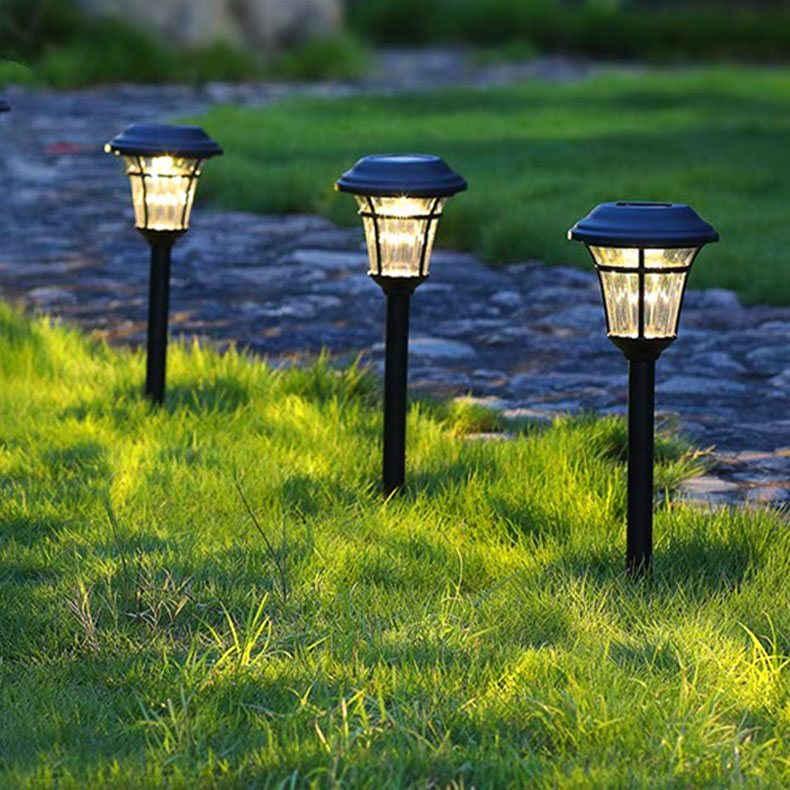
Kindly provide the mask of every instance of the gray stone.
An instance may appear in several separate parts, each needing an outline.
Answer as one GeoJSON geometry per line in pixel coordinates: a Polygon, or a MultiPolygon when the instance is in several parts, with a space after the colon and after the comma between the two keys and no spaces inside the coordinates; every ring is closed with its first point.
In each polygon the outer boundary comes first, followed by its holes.
{"type": "Polygon", "coordinates": [[[597,287],[598,278],[594,271],[585,269],[585,270],[561,266],[557,266],[552,268],[549,274],[552,282],[573,285],[584,288],[597,287]]]}
{"type": "Polygon", "coordinates": [[[770,376],[774,376],[789,368],[790,370],[790,343],[779,344],[764,346],[754,349],[746,354],[746,358],[751,368],[761,375],[770,376]]]}
{"type": "Polygon", "coordinates": [[[470,358],[476,356],[474,348],[466,343],[437,337],[424,336],[411,338],[409,345],[410,353],[416,357],[426,357],[432,359],[456,360],[470,358]]]}
{"type": "Polygon", "coordinates": [[[781,390],[785,393],[790,391],[790,368],[783,371],[778,375],[771,378],[768,383],[769,383],[771,387],[781,390]]]}
{"type": "Polygon", "coordinates": [[[674,376],[662,382],[657,385],[658,392],[664,394],[717,397],[722,393],[738,393],[747,392],[750,388],[745,384],[725,379],[718,379],[689,375],[674,376]]]}
{"type": "Polygon", "coordinates": [[[27,292],[27,298],[40,307],[44,307],[51,308],[57,305],[72,305],[77,303],[77,296],[73,293],[62,288],[61,287],[41,287],[35,288],[27,292]]]}
{"type": "Polygon", "coordinates": [[[741,305],[737,296],[733,291],[722,289],[710,289],[703,291],[688,291],[684,300],[684,309],[701,310],[715,310],[724,312],[741,310],[741,305]]]}
{"type": "Polygon", "coordinates": [[[704,475],[689,479],[680,484],[681,489],[686,493],[697,496],[713,494],[719,494],[737,491],[740,487],[735,483],[729,482],[717,477],[704,475]]]}
{"type": "Polygon", "coordinates": [[[498,292],[491,296],[489,301],[500,307],[512,309],[516,309],[523,306],[526,298],[519,292],[512,290],[505,290],[498,292]]]}
{"type": "Polygon", "coordinates": [[[773,321],[770,321],[760,324],[758,328],[759,332],[763,334],[776,334],[784,336],[786,339],[790,338],[790,321],[782,321],[777,320],[773,321]]]}
{"type": "Polygon", "coordinates": [[[787,488],[771,486],[760,487],[749,489],[746,493],[746,501],[751,502],[768,504],[781,503],[790,500],[790,492],[787,488]]]}
{"type": "Polygon", "coordinates": [[[341,271],[366,271],[368,264],[368,257],[366,253],[359,253],[346,250],[302,249],[295,251],[284,260],[285,264],[295,264],[334,272],[341,271]]]}
{"type": "Polygon", "coordinates": [[[472,377],[485,380],[492,380],[507,379],[507,372],[500,370],[491,370],[479,368],[472,371],[472,377]]]}
{"type": "Polygon", "coordinates": [[[739,375],[747,372],[747,369],[741,364],[732,358],[731,354],[721,351],[710,351],[693,355],[693,359],[697,369],[701,370],[712,369],[725,374],[734,374],[739,375]]]}
{"type": "Polygon", "coordinates": [[[529,289],[526,301],[532,304],[539,303],[547,305],[573,305],[581,302],[597,305],[599,311],[603,310],[601,303],[600,291],[595,283],[589,287],[565,286],[558,284],[552,284],[529,289]]]}
{"type": "Polygon", "coordinates": [[[590,304],[578,304],[560,312],[550,314],[540,319],[540,324],[549,327],[581,329],[587,331],[605,331],[605,321],[603,309],[600,305],[590,304]]]}
{"type": "Polygon", "coordinates": [[[507,346],[524,339],[528,336],[529,332],[525,327],[517,326],[510,326],[495,330],[480,333],[478,339],[480,343],[486,346],[507,346]]]}

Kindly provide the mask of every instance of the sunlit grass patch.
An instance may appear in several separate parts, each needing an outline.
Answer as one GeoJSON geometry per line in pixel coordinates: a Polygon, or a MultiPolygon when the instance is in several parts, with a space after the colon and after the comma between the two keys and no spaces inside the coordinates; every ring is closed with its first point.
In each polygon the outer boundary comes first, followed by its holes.
{"type": "MultiPolygon", "coordinates": [[[[541,428],[511,426],[476,406],[418,402],[409,414],[409,485],[405,495],[384,504],[379,493],[380,392],[378,383],[358,367],[335,368],[328,358],[306,368],[273,369],[233,351],[221,356],[199,347],[171,346],[167,404],[154,412],[141,395],[143,357],[95,345],[80,334],[0,308],[0,708],[0,785],[27,788],[228,787],[480,788],[485,787],[782,787],[789,779],[784,744],[790,724],[790,608],[788,604],[790,553],[786,514],[761,511],[707,513],[664,502],[657,505],[654,583],[629,585],[624,578],[625,431],[619,419],[565,418],[541,428]],[[513,433],[507,441],[469,441],[480,430],[513,433]]],[[[678,439],[660,440],[658,478],[668,488],[698,467],[698,458],[678,439]]]]}

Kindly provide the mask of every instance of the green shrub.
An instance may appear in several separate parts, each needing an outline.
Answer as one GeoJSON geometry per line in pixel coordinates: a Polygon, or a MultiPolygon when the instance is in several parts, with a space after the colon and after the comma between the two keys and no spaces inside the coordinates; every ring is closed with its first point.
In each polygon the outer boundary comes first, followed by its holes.
{"type": "Polygon", "coordinates": [[[75,5],[68,0],[0,0],[0,50],[4,57],[20,60],[40,55],[47,47],[64,44],[80,33],[85,23],[75,5]]]}
{"type": "Polygon", "coordinates": [[[199,83],[211,80],[235,81],[258,78],[268,74],[286,79],[353,78],[362,73],[367,63],[364,49],[355,38],[347,35],[309,41],[300,48],[267,61],[224,42],[181,50],[175,49],[167,42],[120,19],[83,17],[70,0],[0,0],[0,51],[4,56],[27,66],[0,65],[0,83],[38,81],[60,88],[79,87],[92,84],[125,81],[143,83],[172,82],[199,83]]]}
{"type": "Polygon", "coordinates": [[[573,52],[597,57],[655,59],[735,57],[768,60],[786,58],[790,53],[790,11],[786,8],[767,10],[729,10],[692,3],[672,10],[626,6],[619,0],[592,0],[572,4],[566,0],[358,0],[350,0],[349,23],[354,30],[382,44],[404,44],[449,43],[481,46],[506,45],[516,41],[524,42],[544,51],[573,52]]]}
{"type": "Polygon", "coordinates": [[[0,88],[10,83],[19,85],[30,84],[35,84],[38,80],[36,74],[28,67],[22,64],[12,60],[0,60],[0,88]]]}
{"type": "Polygon", "coordinates": [[[287,52],[273,59],[266,69],[268,75],[286,79],[311,80],[324,78],[347,79],[357,78],[363,74],[368,64],[367,53],[357,38],[350,35],[340,35],[310,40],[294,51],[287,52]]]}

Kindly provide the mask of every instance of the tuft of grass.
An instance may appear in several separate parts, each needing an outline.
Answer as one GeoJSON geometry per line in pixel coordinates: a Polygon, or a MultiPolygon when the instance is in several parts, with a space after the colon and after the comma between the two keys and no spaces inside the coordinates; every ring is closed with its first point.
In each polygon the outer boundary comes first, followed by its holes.
{"type": "Polygon", "coordinates": [[[692,273],[690,286],[734,288],[746,302],[790,303],[790,281],[785,250],[790,247],[790,229],[783,218],[784,205],[790,201],[790,185],[779,173],[790,158],[784,140],[790,103],[790,71],[708,68],[635,74],[616,70],[582,82],[550,84],[534,81],[484,90],[460,89],[418,95],[337,99],[298,99],[262,109],[218,107],[198,121],[226,146],[227,156],[206,174],[205,191],[222,206],[265,212],[318,211],[341,223],[358,224],[351,199],[332,190],[335,179],[361,155],[398,150],[437,153],[468,178],[470,190],[451,201],[439,227],[439,243],[474,251],[489,263],[500,264],[536,257],[554,263],[591,265],[584,249],[565,240],[568,226],[604,200],[672,200],[691,204],[721,232],[722,243],[704,250],[692,273]]]}
{"type": "MultiPolygon", "coordinates": [[[[666,503],[658,507],[656,569],[652,585],[627,583],[623,577],[624,429],[620,420],[566,419],[506,442],[468,442],[462,436],[488,418],[481,409],[414,403],[409,414],[409,484],[405,494],[384,504],[377,490],[381,422],[378,386],[358,367],[335,369],[325,357],[310,366],[276,370],[233,351],[221,356],[197,346],[171,346],[167,404],[153,411],[139,392],[145,364],[141,353],[111,351],[77,333],[0,307],[0,711],[0,785],[31,790],[93,788],[469,788],[784,787],[790,780],[785,747],[790,699],[790,536],[785,515],[768,511],[707,513],[666,503]]],[[[684,459],[683,446],[664,440],[658,457],[662,473],[684,459]]]]}

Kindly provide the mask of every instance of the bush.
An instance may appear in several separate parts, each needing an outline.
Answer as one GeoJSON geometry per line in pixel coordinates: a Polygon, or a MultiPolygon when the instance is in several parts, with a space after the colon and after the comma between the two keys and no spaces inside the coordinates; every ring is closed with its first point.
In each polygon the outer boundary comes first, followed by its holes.
{"type": "Polygon", "coordinates": [[[272,61],[266,69],[268,75],[285,79],[310,80],[325,78],[346,79],[353,79],[363,74],[368,64],[367,52],[355,36],[341,35],[326,38],[319,38],[307,42],[297,49],[283,54],[272,61]]]}
{"type": "Polygon", "coordinates": [[[4,57],[16,60],[22,60],[41,55],[47,47],[65,44],[81,32],[85,24],[75,5],[67,0],[0,0],[0,50],[4,57]]]}
{"type": "Polygon", "coordinates": [[[235,81],[259,78],[267,74],[287,79],[352,78],[362,73],[366,64],[364,50],[352,36],[341,36],[307,42],[301,48],[266,61],[221,41],[209,46],[177,50],[160,38],[115,18],[91,18],[82,16],[70,0],[0,0],[0,52],[11,61],[16,61],[26,66],[0,64],[0,83],[38,81],[60,88],[79,87],[91,84],[127,81],[142,83],[173,82],[199,83],[211,80],[235,81]]]}
{"type": "Polygon", "coordinates": [[[783,8],[768,10],[732,10],[691,3],[673,10],[625,6],[618,0],[590,0],[573,3],[568,0],[375,0],[349,0],[349,21],[353,29],[381,44],[411,44],[444,43],[482,46],[505,45],[519,41],[548,52],[570,52],[598,57],[667,60],[682,58],[717,58],[728,57],[770,60],[787,58],[790,53],[790,10],[783,8]]]}

